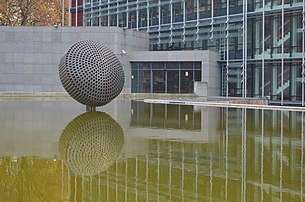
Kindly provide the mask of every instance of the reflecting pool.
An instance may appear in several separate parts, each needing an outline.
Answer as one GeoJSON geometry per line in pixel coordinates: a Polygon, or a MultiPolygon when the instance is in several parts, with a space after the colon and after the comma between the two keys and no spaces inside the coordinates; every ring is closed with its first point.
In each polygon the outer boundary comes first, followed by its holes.
{"type": "Polygon", "coordinates": [[[223,108],[176,105],[151,104],[130,100],[115,100],[105,107],[98,108],[98,112],[85,112],[85,107],[71,100],[0,100],[0,200],[5,201],[124,201],[301,201],[305,199],[304,136],[305,112],[223,108]]]}

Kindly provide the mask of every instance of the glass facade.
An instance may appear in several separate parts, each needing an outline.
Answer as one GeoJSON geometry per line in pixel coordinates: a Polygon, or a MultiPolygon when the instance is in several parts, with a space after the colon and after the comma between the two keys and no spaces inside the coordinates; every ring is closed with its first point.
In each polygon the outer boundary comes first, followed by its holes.
{"type": "Polygon", "coordinates": [[[132,63],[132,81],[131,92],[134,93],[194,93],[194,81],[201,81],[201,62],[144,62],[142,63],[132,63]]]}
{"type": "MultiPolygon", "coordinates": [[[[305,64],[304,60],[305,0],[196,0],[85,0],[82,5],[83,26],[115,26],[128,28],[149,33],[150,50],[213,50],[219,52],[219,64],[222,69],[222,96],[262,97],[269,96],[271,100],[279,101],[282,103],[290,101],[299,101],[304,107],[304,84],[305,64]]],[[[153,77],[151,83],[161,78],[153,77]]],[[[70,10],[75,12],[75,7],[70,10]]]]}

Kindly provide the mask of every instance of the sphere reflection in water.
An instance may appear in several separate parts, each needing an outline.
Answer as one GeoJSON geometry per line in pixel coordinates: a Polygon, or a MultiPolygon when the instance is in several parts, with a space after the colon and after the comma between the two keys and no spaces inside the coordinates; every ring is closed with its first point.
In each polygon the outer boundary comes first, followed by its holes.
{"type": "Polygon", "coordinates": [[[106,170],[111,165],[114,163],[121,153],[124,141],[124,134],[121,127],[112,117],[105,113],[101,112],[87,112],[80,115],[74,119],[66,126],[61,135],[59,143],[59,153],[62,159],[68,167],[74,174],[87,176],[92,175],[96,175],[106,170]]]}

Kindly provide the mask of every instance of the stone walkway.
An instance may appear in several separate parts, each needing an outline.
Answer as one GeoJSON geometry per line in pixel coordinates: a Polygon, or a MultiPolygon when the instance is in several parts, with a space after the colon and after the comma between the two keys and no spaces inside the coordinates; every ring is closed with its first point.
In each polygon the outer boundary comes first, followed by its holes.
{"type": "Polygon", "coordinates": [[[183,98],[179,99],[144,99],[144,102],[148,103],[152,103],[173,104],[190,105],[203,106],[220,107],[237,108],[258,109],[274,110],[293,111],[305,111],[305,107],[287,106],[279,106],[266,104],[260,103],[262,104],[258,104],[254,102],[251,105],[251,98],[250,100],[244,99],[239,100],[239,102],[233,102],[229,100],[219,100],[215,101],[207,99],[206,100],[202,99],[188,99],[183,98]]]}

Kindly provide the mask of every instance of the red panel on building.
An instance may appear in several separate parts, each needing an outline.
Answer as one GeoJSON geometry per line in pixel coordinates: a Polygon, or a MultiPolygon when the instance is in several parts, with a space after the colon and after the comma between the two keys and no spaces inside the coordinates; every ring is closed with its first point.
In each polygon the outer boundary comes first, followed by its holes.
{"type": "Polygon", "coordinates": [[[78,26],[82,26],[83,24],[83,11],[79,11],[81,12],[78,12],[78,26]]]}
{"type": "Polygon", "coordinates": [[[71,13],[71,26],[75,26],[76,20],[75,19],[76,13],[71,13]]]}
{"type": "MultiPolygon", "coordinates": [[[[77,16],[77,26],[81,26],[83,25],[82,21],[83,23],[83,11],[78,11],[77,16]]],[[[71,16],[71,26],[76,26],[76,13],[72,13],[71,16]]]]}
{"type": "Polygon", "coordinates": [[[81,7],[83,4],[83,0],[76,0],[72,0],[71,4],[71,8],[73,8],[72,12],[71,13],[71,26],[76,26],[76,1],[77,1],[77,5],[78,9],[77,14],[77,26],[82,26],[83,24],[83,14],[82,7],[81,7]]]}
{"type": "MultiPolygon", "coordinates": [[[[72,0],[71,5],[71,7],[75,7],[76,5],[76,0],[72,0]]],[[[77,1],[78,5],[79,6],[83,5],[83,0],[79,0],[77,1]]]]}

